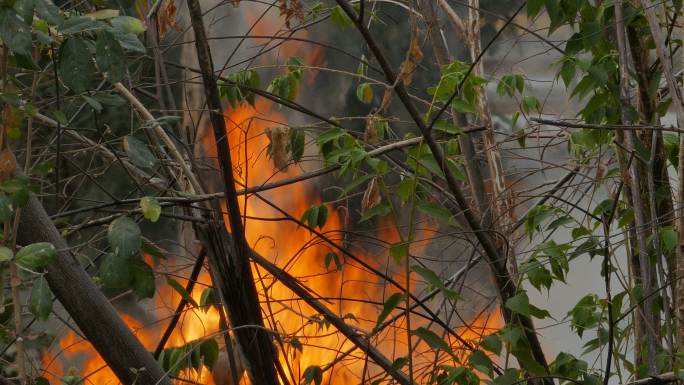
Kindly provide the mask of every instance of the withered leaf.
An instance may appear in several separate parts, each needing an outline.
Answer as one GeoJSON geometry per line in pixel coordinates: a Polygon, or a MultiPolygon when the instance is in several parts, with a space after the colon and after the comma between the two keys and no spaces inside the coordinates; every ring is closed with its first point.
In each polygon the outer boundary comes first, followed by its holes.
{"type": "Polygon", "coordinates": [[[291,131],[289,127],[280,126],[278,127],[270,127],[265,130],[265,132],[270,142],[269,148],[268,152],[272,160],[275,167],[280,170],[286,170],[288,165],[289,157],[289,147],[291,131]]]}
{"type": "Polygon", "coordinates": [[[361,204],[362,211],[364,212],[380,204],[381,200],[380,190],[378,184],[377,177],[374,177],[369,183],[364,193],[361,204]]]}

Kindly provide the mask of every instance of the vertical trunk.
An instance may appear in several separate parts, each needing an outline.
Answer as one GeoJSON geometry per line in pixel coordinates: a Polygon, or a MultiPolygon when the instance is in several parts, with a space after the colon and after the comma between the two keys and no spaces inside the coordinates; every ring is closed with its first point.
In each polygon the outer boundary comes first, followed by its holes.
{"type": "MultiPolygon", "coordinates": [[[[665,40],[658,19],[658,14],[662,8],[661,4],[646,0],[640,0],[653,38],[663,74],[667,84],[677,118],[677,125],[681,128],[684,124],[684,107],[680,90],[677,84],[671,65],[671,56],[665,45],[665,40]]],[[[681,267],[684,262],[684,191],[682,184],[684,180],[684,163],[680,160],[684,158],[684,136],[680,135],[680,144],[679,151],[680,161],[678,167],[678,178],[679,184],[676,204],[677,210],[675,214],[677,221],[678,240],[676,269],[677,273],[673,279],[677,282],[675,290],[676,310],[675,315],[678,327],[677,334],[678,345],[682,346],[684,342],[684,308],[684,282],[680,279],[681,267]]]]}
{"type": "MultiPolygon", "coordinates": [[[[491,200],[492,216],[500,221],[493,227],[505,231],[515,221],[513,209],[514,205],[513,196],[506,186],[505,178],[500,151],[496,142],[486,91],[483,87],[479,87],[479,91],[477,99],[477,106],[480,124],[486,128],[483,133],[484,149],[487,159],[493,196],[491,200]]],[[[466,41],[469,47],[471,63],[477,61],[473,70],[475,76],[484,77],[484,68],[481,48],[480,25],[479,0],[469,0],[468,10],[467,33],[466,41]]],[[[517,262],[513,255],[506,256],[510,273],[516,280],[518,275],[517,262]]],[[[504,246],[500,250],[508,250],[504,246]]]]}
{"type": "MultiPolygon", "coordinates": [[[[212,228],[201,228],[198,233],[206,248],[212,270],[212,277],[225,304],[231,325],[234,329],[236,338],[245,358],[245,364],[252,384],[265,385],[277,385],[276,364],[277,357],[271,337],[265,328],[249,257],[249,247],[246,240],[238,202],[227,134],[213,63],[204,25],[202,11],[198,0],[187,0],[192,27],[195,35],[195,44],[210,116],[224,188],[228,217],[233,241],[228,244],[222,241],[222,232],[212,228]]],[[[221,209],[215,204],[212,221],[221,226],[225,226],[221,209]]]]}
{"type": "MultiPolygon", "coordinates": [[[[651,265],[649,258],[649,249],[646,239],[646,222],[643,201],[641,195],[641,173],[636,161],[630,161],[627,166],[630,179],[629,185],[632,198],[632,207],[634,211],[637,250],[640,269],[640,275],[644,297],[642,309],[646,343],[646,363],[649,375],[657,373],[656,356],[658,350],[659,328],[654,317],[652,293],[654,289],[651,265]]],[[[628,113],[632,110],[630,91],[628,49],[625,41],[626,35],[622,5],[622,1],[616,1],[615,6],[615,18],[620,78],[620,91],[621,119],[623,124],[633,123],[628,113]]],[[[635,145],[632,131],[626,130],[624,134],[624,145],[631,152],[635,151],[635,145]]],[[[642,341],[636,341],[637,345],[642,341]]]]}

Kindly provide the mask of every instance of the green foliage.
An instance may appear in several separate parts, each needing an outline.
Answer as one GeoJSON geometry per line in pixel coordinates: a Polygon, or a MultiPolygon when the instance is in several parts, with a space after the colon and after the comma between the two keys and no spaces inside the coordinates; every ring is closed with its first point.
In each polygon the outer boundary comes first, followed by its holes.
{"type": "Polygon", "coordinates": [[[105,73],[107,78],[113,83],[122,80],[126,74],[126,59],[124,50],[113,34],[109,31],[103,30],[98,35],[96,42],[96,60],[101,72],[105,73]]]}
{"type": "Polygon", "coordinates": [[[501,79],[497,87],[496,93],[500,96],[505,96],[514,97],[517,92],[522,94],[524,90],[524,80],[522,75],[516,74],[509,75],[504,75],[501,79]]]}
{"type": "Polygon", "coordinates": [[[258,89],[260,86],[260,78],[258,72],[251,70],[243,70],[229,75],[226,81],[219,82],[219,90],[221,97],[226,99],[233,109],[234,108],[245,102],[252,106],[255,106],[255,95],[250,89],[258,89]]]}
{"type": "Polygon", "coordinates": [[[130,135],[124,138],[123,144],[130,161],[135,165],[144,169],[152,169],[157,163],[157,158],[152,153],[144,142],[130,135]]]}
{"type": "Polygon", "coordinates": [[[305,385],[313,384],[317,385],[321,385],[323,380],[323,373],[322,369],[318,366],[310,366],[305,369],[303,376],[303,380],[302,384],[305,385]]]}
{"type": "Polygon", "coordinates": [[[142,239],[140,229],[137,223],[127,216],[122,216],[111,222],[108,228],[107,236],[110,245],[114,254],[123,258],[127,258],[132,256],[140,250],[142,243],[142,239]]]}
{"type": "Polygon", "coordinates": [[[330,21],[335,25],[344,30],[352,25],[352,21],[343,10],[339,5],[332,8],[330,12],[330,21]]]}
{"type": "Polygon", "coordinates": [[[519,293],[512,297],[508,299],[505,303],[505,307],[518,314],[526,316],[531,317],[542,319],[546,318],[550,316],[549,312],[545,310],[537,308],[537,307],[529,303],[529,299],[525,291],[520,291],[519,293]]]}
{"type": "Polygon", "coordinates": [[[33,282],[29,297],[29,310],[33,316],[40,320],[46,321],[52,310],[52,295],[46,279],[42,276],[41,276],[33,282]]]}
{"type": "Polygon", "coordinates": [[[140,199],[140,206],[142,210],[144,217],[152,222],[157,222],[161,214],[161,206],[157,200],[153,197],[147,196],[140,199]]]}
{"type": "Polygon", "coordinates": [[[152,298],[154,295],[156,287],[154,273],[151,267],[144,261],[134,257],[129,263],[129,272],[132,282],[132,288],[135,294],[140,298],[152,298]]]}
{"type": "Polygon", "coordinates": [[[456,292],[448,288],[438,275],[433,271],[427,268],[422,266],[414,265],[410,269],[420,275],[428,284],[430,288],[438,289],[445,297],[451,300],[456,300],[460,299],[460,295],[456,292]]]}
{"type": "Polygon", "coordinates": [[[57,250],[51,243],[45,242],[38,242],[40,243],[35,243],[22,247],[16,254],[14,260],[21,267],[31,270],[41,269],[49,265],[57,255],[57,250]]]}
{"type": "Polygon", "coordinates": [[[472,113],[476,112],[477,97],[479,88],[488,82],[472,73],[466,78],[465,76],[469,69],[470,65],[459,61],[455,61],[446,65],[441,68],[441,78],[437,86],[431,87],[426,90],[432,96],[434,101],[445,103],[456,93],[457,96],[452,100],[452,106],[457,112],[466,113],[472,113]]]}
{"type": "Polygon", "coordinates": [[[368,104],[370,104],[373,100],[373,90],[370,84],[368,83],[362,83],[357,86],[356,93],[357,99],[363,103],[368,104]]]}
{"type": "Polygon", "coordinates": [[[582,298],[568,314],[571,321],[571,327],[581,338],[583,335],[585,330],[595,327],[601,318],[601,314],[597,296],[594,294],[588,294],[582,298]]]}
{"type": "Polygon", "coordinates": [[[132,278],[129,267],[129,258],[113,253],[108,253],[105,256],[100,266],[100,278],[104,287],[115,290],[125,290],[131,287],[132,278]]]}
{"type": "Polygon", "coordinates": [[[449,344],[442,338],[430,330],[423,327],[421,327],[412,331],[412,334],[416,336],[427,343],[427,345],[434,349],[443,351],[448,353],[453,354],[452,350],[449,344]]]}
{"type": "Polygon", "coordinates": [[[292,101],[296,98],[299,92],[300,81],[301,81],[303,74],[303,63],[300,58],[294,57],[289,59],[286,64],[287,69],[287,73],[284,75],[277,76],[272,80],[267,89],[267,91],[276,95],[284,99],[292,101]]]}
{"type": "Polygon", "coordinates": [[[171,277],[167,277],[167,282],[183,299],[194,307],[199,307],[199,305],[183,286],[177,281],[171,277]]]}
{"type": "Polygon", "coordinates": [[[325,258],[325,265],[326,269],[330,270],[331,265],[334,261],[335,270],[341,270],[342,268],[342,263],[339,257],[336,253],[330,251],[326,253],[325,258]]]}
{"type": "Polygon", "coordinates": [[[211,306],[215,306],[217,304],[215,292],[213,288],[209,287],[209,288],[204,289],[200,298],[200,302],[199,304],[202,309],[205,313],[208,312],[211,306]]]}
{"type": "Polygon", "coordinates": [[[406,299],[406,296],[402,293],[394,293],[384,302],[383,308],[377,319],[375,326],[373,330],[375,333],[379,329],[382,324],[391,313],[400,303],[406,299]]]}
{"type": "Polygon", "coordinates": [[[83,92],[91,88],[95,79],[96,69],[91,59],[88,55],[84,55],[84,52],[88,52],[88,48],[86,44],[82,39],[75,37],[67,38],[60,48],[59,63],[59,72],[63,83],[77,93],[83,92]]]}
{"type": "Polygon", "coordinates": [[[306,210],[302,216],[300,221],[308,225],[309,228],[313,229],[317,228],[322,229],[325,224],[327,220],[328,214],[328,210],[326,205],[315,205],[306,210]]]}
{"type": "Polygon", "coordinates": [[[158,359],[163,369],[171,376],[177,376],[182,370],[191,369],[199,371],[203,366],[211,370],[218,359],[219,349],[217,342],[213,339],[193,341],[179,347],[169,348],[163,350],[158,359]]]}

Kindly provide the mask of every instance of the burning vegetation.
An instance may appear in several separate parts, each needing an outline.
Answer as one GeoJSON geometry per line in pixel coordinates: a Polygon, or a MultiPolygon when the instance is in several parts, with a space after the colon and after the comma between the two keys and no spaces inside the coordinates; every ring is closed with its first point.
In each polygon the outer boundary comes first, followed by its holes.
{"type": "Polygon", "coordinates": [[[684,119],[681,2],[559,0],[498,1],[412,0],[135,1],[114,4],[109,1],[13,0],[0,5],[0,283],[0,385],[345,385],[518,385],[658,385],[681,380],[684,360],[684,246],[684,119]]]}

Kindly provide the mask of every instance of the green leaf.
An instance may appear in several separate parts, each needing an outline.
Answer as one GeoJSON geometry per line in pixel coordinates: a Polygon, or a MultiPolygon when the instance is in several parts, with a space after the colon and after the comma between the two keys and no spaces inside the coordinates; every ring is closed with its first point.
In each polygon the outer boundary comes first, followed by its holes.
{"type": "Polygon", "coordinates": [[[16,253],[15,262],[22,267],[33,270],[45,267],[53,261],[57,254],[57,250],[51,243],[45,242],[40,242],[38,243],[34,243],[23,247],[16,253]]]}
{"type": "Polygon", "coordinates": [[[89,96],[85,95],[81,95],[82,98],[97,112],[101,112],[103,108],[102,104],[100,102],[93,98],[89,96]]]}
{"type": "Polygon", "coordinates": [[[330,265],[333,261],[335,264],[336,270],[341,270],[342,268],[342,264],[337,254],[331,251],[329,251],[326,255],[325,257],[325,261],[324,261],[326,269],[330,270],[330,265]]]}
{"type": "Polygon", "coordinates": [[[443,119],[441,119],[436,121],[433,128],[436,130],[444,132],[453,135],[459,135],[463,133],[463,129],[457,126],[453,122],[443,119]]]}
{"type": "Polygon", "coordinates": [[[209,339],[204,341],[200,344],[200,354],[203,358],[204,365],[210,369],[212,369],[218,360],[219,356],[219,347],[217,342],[213,339],[209,339]]]}
{"type": "Polygon", "coordinates": [[[527,13],[529,18],[531,19],[535,17],[540,11],[542,7],[545,3],[545,0],[528,0],[527,3],[527,13]]]}
{"type": "Polygon", "coordinates": [[[299,129],[294,129],[291,134],[290,139],[290,151],[292,156],[292,160],[296,163],[300,162],[304,153],[305,145],[305,135],[303,130],[299,129]]]}
{"type": "Polygon", "coordinates": [[[300,220],[306,224],[307,224],[309,228],[314,229],[317,227],[322,229],[326,222],[328,213],[326,205],[320,205],[318,206],[313,206],[306,211],[305,211],[300,220]]]}
{"type": "Polygon", "coordinates": [[[10,261],[14,256],[14,254],[12,250],[7,247],[3,246],[0,246],[0,263],[10,261]]]}
{"type": "Polygon", "coordinates": [[[119,16],[120,14],[119,10],[113,9],[101,9],[96,11],[86,14],[86,16],[91,17],[97,20],[105,20],[113,18],[119,16]]]}
{"type": "Polygon", "coordinates": [[[130,272],[128,258],[118,256],[112,253],[108,253],[105,257],[100,266],[100,277],[104,286],[109,289],[122,290],[128,289],[130,286],[132,278],[130,272]]]}
{"type": "Polygon", "coordinates": [[[435,272],[427,268],[418,265],[414,265],[410,269],[420,275],[430,286],[441,291],[446,297],[452,300],[457,300],[461,297],[456,291],[451,290],[444,285],[444,283],[435,272]]]}
{"type": "Polygon", "coordinates": [[[210,306],[216,304],[216,300],[215,293],[213,288],[209,287],[209,288],[204,289],[201,295],[199,304],[202,308],[205,313],[210,309],[210,306]]]}
{"type": "Polygon", "coordinates": [[[359,221],[359,223],[364,222],[376,216],[383,216],[388,214],[391,212],[391,208],[388,204],[383,202],[365,211],[359,221]]]}
{"type": "Polygon", "coordinates": [[[391,255],[396,263],[400,263],[403,259],[407,257],[409,253],[409,245],[405,242],[396,243],[391,245],[389,249],[390,257],[391,255]]]}
{"type": "Polygon", "coordinates": [[[482,339],[480,346],[485,349],[497,355],[500,355],[503,345],[501,340],[498,336],[494,334],[490,334],[482,339]]]}
{"type": "Polygon", "coordinates": [[[571,319],[571,327],[575,330],[579,337],[582,337],[584,331],[597,325],[600,319],[600,314],[598,311],[599,303],[598,305],[596,295],[592,294],[588,294],[579,301],[568,313],[568,315],[571,319]]]}
{"type": "Polygon", "coordinates": [[[49,23],[53,25],[57,25],[61,24],[63,20],[60,14],[59,9],[51,0],[34,0],[34,5],[36,14],[41,18],[49,23]]]}
{"type": "Polygon", "coordinates": [[[158,201],[153,197],[147,196],[140,199],[140,206],[142,210],[144,217],[154,223],[158,221],[161,213],[161,207],[158,201]]]}
{"type": "Polygon", "coordinates": [[[447,352],[452,353],[452,350],[448,343],[431,331],[425,328],[421,327],[412,332],[412,334],[418,337],[427,343],[431,348],[447,352]]]}
{"type": "Polygon", "coordinates": [[[135,254],[140,250],[142,243],[142,239],[140,229],[137,223],[127,216],[122,216],[111,223],[108,228],[108,240],[114,254],[126,258],[135,254]]]}
{"type": "Polygon", "coordinates": [[[126,34],[133,34],[138,35],[145,32],[146,28],[142,21],[136,18],[129,16],[120,16],[110,19],[109,21],[114,28],[119,31],[126,34]]]}
{"type": "Polygon", "coordinates": [[[170,277],[167,277],[167,282],[174,290],[180,294],[183,299],[184,299],[190,304],[195,307],[200,307],[197,303],[187,291],[179,282],[174,279],[170,277]]]}
{"type": "Polygon", "coordinates": [[[91,58],[87,47],[83,40],[75,37],[70,37],[65,40],[60,47],[59,60],[59,74],[63,82],[76,93],[80,93],[90,89],[93,82],[96,70],[91,58]]]}
{"type": "Polygon", "coordinates": [[[302,385],[308,385],[312,383],[312,382],[316,385],[322,385],[323,375],[322,369],[318,366],[308,366],[304,372],[303,376],[304,382],[303,380],[302,385]]]}
{"type": "Polygon", "coordinates": [[[6,193],[12,202],[14,207],[23,207],[28,203],[29,199],[29,188],[26,179],[20,178],[13,178],[6,181],[0,185],[0,190],[6,193]]]}
{"type": "Polygon", "coordinates": [[[516,295],[508,299],[505,304],[506,307],[516,313],[527,316],[532,316],[537,318],[542,319],[546,318],[550,316],[549,312],[545,310],[537,308],[529,303],[529,299],[527,295],[523,290],[516,295]]]}
{"type": "Polygon", "coordinates": [[[33,381],[33,385],[50,385],[49,381],[44,377],[38,377],[33,381]]]}
{"type": "Polygon", "coordinates": [[[2,41],[11,51],[29,56],[32,42],[31,27],[20,19],[15,11],[10,8],[4,7],[0,9],[0,37],[2,41]]]}
{"type": "Polygon", "coordinates": [[[357,86],[356,93],[357,99],[363,103],[368,104],[372,102],[373,100],[373,91],[371,85],[368,83],[362,83],[357,86]]]}
{"type": "Polygon", "coordinates": [[[331,142],[344,136],[348,133],[343,129],[339,127],[334,127],[322,133],[318,136],[317,141],[318,145],[323,145],[329,142],[331,142]]]}
{"type": "Polygon", "coordinates": [[[491,359],[483,352],[479,350],[476,350],[470,353],[469,360],[470,365],[482,372],[490,376],[493,371],[493,365],[491,359]]]}
{"type": "Polygon", "coordinates": [[[566,87],[569,87],[576,74],[576,66],[574,60],[564,60],[559,73],[559,74],[563,81],[566,87]]]}
{"type": "Polygon", "coordinates": [[[670,252],[674,252],[676,248],[677,244],[677,235],[676,231],[671,228],[664,228],[660,230],[660,234],[661,244],[664,250],[670,252]]]}
{"type": "Polygon", "coordinates": [[[119,42],[124,49],[130,51],[145,54],[147,50],[135,33],[125,33],[119,30],[112,28],[107,28],[108,31],[112,33],[119,42]]]}
{"type": "Polygon", "coordinates": [[[60,26],[60,31],[63,35],[67,35],[78,34],[84,32],[95,32],[101,29],[107,25],[102,22],[93,19],[93,18],[85,16],[71,16],[65,20],[60,26]]]}
{"type": "Polygon", "coordinates": [[[331,9],[330,16],[330,21],[335,25],[339,27],[343,30],[350,26],[353,22],[339,5],[331,9]]]}
{"type": "Polygon", "coordinates": [[[130,263],[130,273],[132,280],[132,285],[134,293],[140,298],[150,298],[154,297],[156,285],[155,284],[155,278],[153,270],[145,261],[135,258],[130,263]]]}
{"type": "Polygon", "coordinates": [[[541,224],[546,220],[552,216],[554,212],[553,208],[543,205],[538,205],[530,209],[527,214],[525,218],[525,231],[531,239],[535,232],[541,230],[541,224]]]}
{"type": "Polygon", "coordinates": [[[135,165],[142,168],[151,169],[156,165],[157,161],[156,157],[151,152],[146,144],[132,136],[129,135],[124,138],[123,144],[130,161],[135,165]]]}
{"type": "Polygon", "coordinates": [[[11,219],[13,211],[12,203],[10,199],[4,194],[0,194],[0,223],[4,223],[11,219]]]}
{"type": "Polygon", "coordinates": [[[47,319],[52,309],[52,294],[46,279],[42,275],[37,279],[36,279],[30,292],[28,304],[30,312],[39,320],[43,321],[47,319]]]}
{"type": "Polygon", "coordinates": [[[491,381],[491,385],[512,385],[518,383],[519,373],[518,369],[511,368],[505,370],[503,374],[495,378],[491,381]]]}
{"type": "Polygon", "coordinates": [[[430,202],[419,200],[416,204],[416,208],[421,212],[437,220],[446,224],[453,225],[453,217],[450,211],[445,208],[440,204],[434,202],[430,202]]]}
{"type": "Polygon", "coordinates": [[[536,97],[532,96],[525,96],[523,99],[522,105],[523,111],[527,114],[534,110],[534,111],[541,112],[540,109],[540,103],[538,99],[536,97]]]}
{"type": "Polygon", "coordinates": [[[117,39],[110,32],[103,30],[98,35],[96,43],[96,61],[101,71],[105,73],[110,82],[114,83],[118,82],[124,78],[126,74],[126,60],[124,51],[117,39]]]}
{"type": "Polygon", "coordinates": [[[385,302],[382,310],[377,319],[376,324],[373,330],[373,334],[378,331],[381,325],[393,310],[407,297],[402,293],[395,293],[388,298],[385,302]]]}

